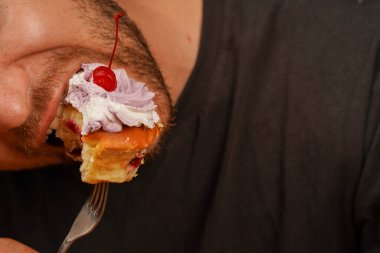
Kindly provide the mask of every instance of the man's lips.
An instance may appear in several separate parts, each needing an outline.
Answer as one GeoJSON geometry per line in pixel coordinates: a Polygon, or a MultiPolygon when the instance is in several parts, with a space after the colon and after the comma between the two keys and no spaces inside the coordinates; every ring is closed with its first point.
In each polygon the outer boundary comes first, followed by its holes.
{"type": "Polygon", "coordinates": [[[48,101],[47,108],[41,115],[40,123],[39,128],[39,133],[37,137],[37,144],[40,145],[44,144],[46,142],[47,134],[48,131],[50,126],[55,118],[56,118],[57,112],[57,111],[61,105],[62,106],[63,101],[65,94],[66,89],[68,85],[66,84],[61,86],[61,87],[57,89],[50,101],[48,101]]]}

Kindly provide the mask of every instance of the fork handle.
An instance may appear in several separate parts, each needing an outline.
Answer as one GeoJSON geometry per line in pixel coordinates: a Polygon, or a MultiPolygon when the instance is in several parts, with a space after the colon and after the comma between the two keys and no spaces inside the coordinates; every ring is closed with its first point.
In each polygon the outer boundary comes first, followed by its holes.
{"type": "Polygon", "coordinates": [[[66,253],[70,247],[72,245],[73,241],[68,241],[66,237],[65,239],[61,245],[57,253],[66,253]]]}

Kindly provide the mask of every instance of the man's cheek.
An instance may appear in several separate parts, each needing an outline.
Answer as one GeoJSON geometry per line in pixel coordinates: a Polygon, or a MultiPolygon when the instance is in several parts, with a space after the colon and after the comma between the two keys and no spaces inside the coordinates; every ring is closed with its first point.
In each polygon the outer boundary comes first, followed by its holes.
{"type": "Polygon", "coordinates": [[[0,238],[0,252],[3,253],[36,253],[38,252],[29,247],[21,243],[9,238],[0,238]]]}

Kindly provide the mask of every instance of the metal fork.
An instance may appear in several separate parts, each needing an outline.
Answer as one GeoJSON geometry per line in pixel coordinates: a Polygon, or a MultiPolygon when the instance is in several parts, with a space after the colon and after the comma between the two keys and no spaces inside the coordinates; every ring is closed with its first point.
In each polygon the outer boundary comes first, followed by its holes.
{"type": "Polygon", "coordinates": [[[104,212],[108,195],[109,183],[97,183],[94,187],[92,192],[81,209],[74,222],[69,232],[58,251],[58,253],[63,253],[67,252],[69,248],[75,240],[84,236],[90,233],[94,229],[101,219],[104,212]]]}

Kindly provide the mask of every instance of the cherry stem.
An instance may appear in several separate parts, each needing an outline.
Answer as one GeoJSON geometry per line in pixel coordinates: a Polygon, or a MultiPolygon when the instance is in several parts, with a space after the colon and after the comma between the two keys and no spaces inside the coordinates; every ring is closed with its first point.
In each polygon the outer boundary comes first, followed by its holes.
{"type": "Polygon", "coordinates": [[[111,66],[113,59],[116,49],[118,38],[118,31],[119,19],[123,16],[124,16],[125,13],[124,12],[121,12],[117,13],[114,17],[116,25],[115,41],[113,50],[110,61],[108,67],[109,68],[111,68],[111,66]]]}

